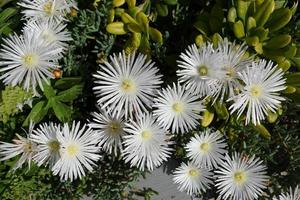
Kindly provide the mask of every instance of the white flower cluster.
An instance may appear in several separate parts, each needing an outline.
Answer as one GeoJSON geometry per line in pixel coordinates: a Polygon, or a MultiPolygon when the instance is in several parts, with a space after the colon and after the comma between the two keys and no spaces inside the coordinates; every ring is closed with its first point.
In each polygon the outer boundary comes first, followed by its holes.
{"type": "Polygon", "coordinates": [[[58,61],[63,55],[67,46],[66,42],[72,39],[69,32],[65,30],[66,25],[63,20],[63,16],[65,16],[75,4],[69,0],[24,0],[18,4],[26,9],[23,12],[25,16],[26,22],[22,35],[13,34],[8,38],[4,39],[4,43],[0,52],[0,72],[5,72],[0,78],[5,84],[15,86],[18,84],[22,84],[27,91],[32,88],[35,93],[36,91],[37,84],[43,90],[43,81],[47,82],[47,78],[54,78],[53,71],[58,68],[59,68],[58,61]]]}

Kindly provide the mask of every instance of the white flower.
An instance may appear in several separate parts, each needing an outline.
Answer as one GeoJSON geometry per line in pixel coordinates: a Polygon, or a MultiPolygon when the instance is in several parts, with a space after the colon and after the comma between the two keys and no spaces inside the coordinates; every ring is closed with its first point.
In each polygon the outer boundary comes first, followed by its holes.
{"type": "Polygon", "coordinates": [[[140,170],[144,170],[145,167],[150,170],[162,164],[162,162],[167,160],[170,156],[172,149],[167,146],[172,143],[169,141],[170,137],[166,135],[166,131],[160,126],[156,122],[152,115],[148,113],[145,113],[137,117],[136,123],[132,119],[130,123],[126,123],[125,130],[129,135],[124,136],[124,152],[123,150],[125,162],[131,162],[131,166],[137,166],[140,170]]]}
{"type": "Polygon", "coordinates": [[[60,143],[61,149],[60,151],[61,157],[52,168],[53,174],[55,175],[59,174],[62,180],[70,179],[72,181],[85,175],[85,167],[90,173],[93,169],[92,167],[95,163],[100,157],[99,153],[99,148],[97,145],[99,141],[98,139],[98,135],[93,131],[89,128],[87,130],[85,124],[81,129],[79,121],[76,125],[74,120],[71,129],[68,124],[64,124],[62,131],[57,133],[57,138],[60,143]]]}
{"type": "Polygon", "coordinates": [[[221,163],[225,153],[227,153],[226,149],[225,151],[226,144],[220,132],[218,131],[213,131],[213,132],[209,129],[204,130],[206,131],[201,132],[193,137],[190,141],[185,148],[186,148],[187,152],[187,156],[197,165],[205,167],[210,169],[214,167],[215,168],[217,168],[220,163],[221,163]]]}
{"type": "Polygon", "coordinates": [[[300,190],[298,185],[293,192],[292,188],[290,188],[290,192],[288,193],[284,193],[280,194],[279,198],[277,199],[278,198],[274,198],[274,200],[300,200],[300,190]]]}
{"type": "Polygon", "coordinates": [[[39,167],[43,164],[49,164],[51,168],[56,162],[57,162],[60,157],[60,143],[57,138],[57,134],[60,130],[60,126],[55,124],[51,122],[51,123],[47,124],[47,123],[40,125],[38,129],[34,130],[32,134],[30,135],[30,139],[37,144],[37,152],[34,156],[33,158],[36,162],[39,167]]]}
{"type": "Polygon", "coordinates": [[[179,83],[186,83],[186,88],[190,89],[194,93],[199,95],[200,97],[210,95],[212,94],[212,91],[216,90],[217,85],[215,79],[223,75],[221,74],[222,58],[222,54],[218,53],[213,49],[212,44],[204,44],[198,48],[195,44],[189,46],[185,53],[181,53],[180,57],[182,60],[177,61],[178,65],[181,69],[176,72],[179,77],[179,83]]]}
{"type": "Polygon", "coordinates": [[[180,167],[179,167],[174,171],[174,175],[173,180],[176,184],[180,184],[179,185],[178,189],[181,191],[186,191],[188,195],[198,194],[202,192],[203,190],[203,192],[211,186],[208,186],[214,182],[211,180],[213,176],[213,173],[208,170],[204,168],[201,168],[189,162],[187,166],[185,163],[182,163],[180,167]]]}
{"type": "Polygon", "coordinates": [[[22,12],[25,16],[25,18],[31,21],[42,20],[47,21],[45,20],[53,19],[58,21],[63,20],[65,20],[66,14],[70,12],[72,7],[76,7],[76,5],[73,0],[21,0],[21,2],[17,4],[19,5],[24,8],[25,8],[22,12]]]}
{"type": "Polygon", "coordinates": [[[30,140],[30,136],[32,133],[33,128],[33,124],[31,123],[30,122],[29,133],[26,135],[29,137],[25,138],[23,137],[18,134],[16,134],[17,139],[13,139],[13,143],[0,142],[0,161],[7,160],[16,156],[21,155],[21,156],[12,169],[15,170],[22,167],[22,166],[27,160],[28,164],[29,169],[30,168],[33,156],[35,155],[36,151],[36,144],[32,141],[30,140]]]}
{"type": "Polygon", "coordinates": [[[156,116],[158,123],[168,130],[170,128],[173,133],[178,133],[179,131],[183,133],[196,127],[199,123],[198,119],[199,120],[201,117],[199,112],[204,111],[204,107],[198,99],[199,97],[195,95],[191,94],[189,90],[185,90],[185,87],[178,84],[173,83],[173,89],[169,86],[165,89],[163,89],[155,99],[155,103],[154,103],[153,107],[158,108],[154,112],[154,116],[156,116]]]}
{"type": "Polygon", "coordinates": [[[118,149],[122,151],[122,142],[121,137],[125,134],[124,129],[125,123],[123,119],[122,120],[123,114],[122,112],[120,115],[116,114],[112,115],[110,109],[106,109],[108,110],[103,110],[99,112],[96,112],[92,113],[93,119],[88,125],[90,127],[95,131],[98,133],[99,141],[100,139],[99,146],[100,146],[107,152],[111,154],[113,151],[115,155],[117,155],[118,149]]]}
{"type": "Polygon", "coordinates": [[[95,83],[98,85],[93,88],[99,97],[98,103],[99,105],[103,103],[103,107],[109,106],[114,109],[112,111],[112,115],[123,110],[125,111],[125,118],[132,117],[133,113],[139,114],[143,111],[145,111],[149,108],[153,98],[154,93],[161,82],[161,75],[157,75],[158,70],[150,60],[146,62],[146,55],[138,54],[137,57],[135,53],[127,56],[124,51],[117,56],[115,54],[110,58],[112,63],[105,62],[105,65],[100,65],[101,69],[93,76],[96,78],[95,83]]]}
{"type": "Polygon", "coordinates": [[[71,35],[65,28],[66,28],[66,24],[53,20],[48,20],[46,21],[40,20],[37,21],[29,22],[24,29],[24,32],[31,32],[29,33],[34,34],[39,38],[37,39],[42,41],[47,45],[53,45],[53,48],[56,48],[62,50],[62,52],[65,51],[68,45],[67,42],[72,40],[71,35]]]}
{"type": "Polygon", "coordinates": [[[45,46],[45,44],[41,41],[36,39],[35,35],[24,31],[24,36],[18,36],[15,34],[4,40],[5,44],[3,44],[0,53],[0,72],[6,72],[0,77],[6,85],[10,84],[13,86],[23,83],[23,88],[28,91],[32,87],[35,92],[37,83],[43,90],[42,81],[47,81],[47,78],[54,78],[52,71],[53,69],[57,68],[57,64],[58,54],[62,49],[53,48],[52,45],[45,46]]]}
{"type": "Polygon", "coordinates": [[[215,99],[220,98],[222,102],[225,96],[231,97],[238,91],[243,87],[241,86],[238,74],[243,71],[249,66],[250,66],[253,61],[253,57],[245,58],[245,54],[247,49],[247,44],[238,45],[233,42],[229,42],[227,38],[225,38],[224,41],[219,42],[217,52],[222,54],[223,61],[222,66],[223,74],[224,76],[219,78],[218,82],[219,82],[220,86],[216,87],[217,91],[214,91],[214,95],[215,99]]]}
{"type": "Polygon", "coordinates": [[[216,172],[216,186],[221,197],[226,200],[228,199],[233,200],[253,200],[258,198],[266,187],[268,179],[268,176],[266,176],[266,167],[262,163],[260,159],[253,156],[251,158],[247,158],[237,153],[236,153],[230,158],[227,153],[225,157],[225,161],[216,172]]]}
{"type": "Polygon", "coordinates": [[[241,79],[245,85],[240,94],[230,99],[235,101],[230,107],[231,113],[237,110],[239,117],[247,107],[246,120],[247,125],[250,121],[254,124],[260,124],[260,121],[264,119],[268,111],[274,112],[280,105],[284,98],[279,96],[279,92],[286,88],[285,84],[285,80],[283,77],[284,74],[282,70],[273,65],[273,64],[270,60],[268,63],[264,60],[261,60],[257,63],[253,62],[252,67],[247,67],[247,69],[239,74],[241,79]]]}

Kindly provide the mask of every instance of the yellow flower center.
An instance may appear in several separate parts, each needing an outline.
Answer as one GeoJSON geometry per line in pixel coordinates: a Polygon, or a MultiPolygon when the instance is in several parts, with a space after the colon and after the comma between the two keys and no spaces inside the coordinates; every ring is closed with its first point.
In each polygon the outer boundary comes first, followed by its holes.
{"type": "Polygon", "coordinates": [[[204,65],[199,66],[197,69],[199,77],[200,76],[206,76],[208,73],[208,68],[204,65]]]}
{"type": "Polygon", "coordinates": [[[262,92],[262,87],[259,85],[253,85],[250,89],[250,93],[252,97],[256,97],[257,98],[261,96],[263,91],[262,92]]]}
{"type": "Polygon", "coordinates": [[[131,93],[136,91],[136,87],[134,82],[133,81],[129,79],[126,79],[122,81],[121,86],[122,90],[127,93],[131,93]]]}
{"type": "Polygon", "coordinates": [[[142,139],[147,140],[151,139],[152,137],[152,132],[148,130],[143,130],[145,131],[142,131],[141,135],[142,139]]]}
{"type": "Polygon", "coordinates": [[[179,113],[183,112],[184,108],[184,107],[183,103],[179,102],[175,102],[172,106],[173,111],[177,113],[179,113]]]}
{"type": "Polygon", "coordinates": [[[113,135],[118,134],[121,132],[122,128],[120,123],[116,121],[111,121],[108,125],[108,132],[113,135]]]}
{"type": "Polygon", "coordinates": [[[194,169],[190,169],[188,173],[189,175],[189,176],[193,177],[197,177],[199,174],[198,170],[194,169]]]}
{"type": "Polygon", "coordinates": [[[25,144],[24,144],[23,148],[24,152],[29,153],[33,151],[33,147],[32,143],[28,142],[25,144]]]}
{"type": "Polygon", "coordinates": [[[22,59],[23,59],[24,64],[28,66],[29,67],[33,67],[37,65],[38,63],[38,55],[34,54],[26,54],[28,55],[24,55],[22,59]]]}
{"type": "Polygon", "coordinates": [[[247,178],[246,173],[242,171],[237,171],[239,172],[235,172],[234,175],[234,181],[239,184],[243,184],[246,180],[247,178]]]}
{"type": "Polygon", "coordinates": [[[226,72],[226,76],[227,74],[228,78],[233,78],[234,77],[236,73],[233,67],[227,67],[226,72]]]}
{"type": "Polygon", "coordinates": [[[47,143],[49,144],[47,144],[51,152],[58,152],[60,148],[60,144],[57,140],[53,140],[49,142],[47,143]]]}
{"type": "Polygon", "coordinates": [[[50,1],[48,1],[48,2],[44,4],[43,8],[44,12],[48,14],[49,15],[51,15],[53,11],[52,7],[53,5],[54,4],[50,1]]]}
{"type": "Polygon", "coordinates": [[[78,145],[72,144],[68,146],[67,145],[66,152],[69,156],[73,156],[72,157],[77,155],[79,151],[79,149],[78,145]]]}
{"type": "Polygon", "coordinates": [[[211,147],[209,143],[205,142],[204,142],[200,145],[200,149],[205,152],[209,151],[211,147]]]}

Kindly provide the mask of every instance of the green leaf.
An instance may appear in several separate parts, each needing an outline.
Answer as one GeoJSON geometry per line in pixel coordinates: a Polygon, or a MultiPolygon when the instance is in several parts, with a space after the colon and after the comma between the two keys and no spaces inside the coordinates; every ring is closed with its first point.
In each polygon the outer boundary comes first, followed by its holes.
{"type": "Polygon", "coordinates": [[[64,77],[66,78],[62,78],[56,81],[54,85],[54,88],[64,90],[62,89],[67,89],[71,87],[72,86],[79,84],[81,81],[81,77],[64,77]]]}
{"type": "Polygon", "coordinates": [[[57,100],[63,102],[71,102],[77,98],[82,92],[83,86],[82,84],[78,84],[80,85],[76,85],[67,90],[63,91],[59,93],[58,94],[55,98],[57,100]]]}
{"type": "Polygon", "coordinates": [[[271,139],[271,135],[270,133],[266,128],[266,127],[261,124],[257,124],[259,125],[253,125],[255,130],[260,133],[260,135],[264,137],[265,138],[270,140],[271,139]]]}
{"type": "Polygon", "coordinates": [[[56,116],[61,122],[66,123],[64,122],[69,122],[71,120],[71,116],[72,112],[71,108],[63,103],[62,102],[53,100],[51,103],[53,110],[56,116]]]}
{"type": "Polygon", "coordinates": [[[24,122],[22,126],[28,126],[31,120],[35,123],[36,123],[40,122],[47,113],[48,109],[46,109],[43,107],[47,104],[46,103],[45,101],[39,101],[32,109],[31,111],[24,122]]]}
{"type": "Polygon", "coordinates": [[[47,99],[49,99],[55,96],[56,92],[51,86],[52,85],[49,85],[46,83],[43,84],[44,90],[44,95],[45,95],[47,99]]]}
{"type": "Polygon", "coordinates": [[[17,13],[17,10],[13,8],[7,8],[0,13],[0,24],[4,23],[4,22],[17,13]]]}

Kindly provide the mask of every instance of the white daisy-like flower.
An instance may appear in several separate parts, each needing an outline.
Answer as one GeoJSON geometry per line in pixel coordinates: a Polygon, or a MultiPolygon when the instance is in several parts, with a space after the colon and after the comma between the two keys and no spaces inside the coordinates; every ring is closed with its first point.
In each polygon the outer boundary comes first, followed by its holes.
{"type": "Polygon", "coordinates": [[[22,12],[27,20],[32,21],[43,20],[45,21],[51,19],[58,20],[56,21],[66,20],[66,16],[71,10],[71,8],[75,8],[76,6],[75,2],[72,0],[20,0],[22,1],[17,4],[24,8],[22,12]]]}
{"type": "Polygon", "coordinates": [[[112,115],[110,109],[106,109],[108,110],[103,110],[99,112],[96,112],[92,113],[93,118],[92,121],[87,125],[90,127],[95,131],[98,133],[99,141],[100,139],[99,146],[100,146],[107,152],[111,154],[113,152],[116,156],[118,151],[118,150],[122,150],[122,138],[125,134],[124,130],[125,122],[123,119],[123,113],[119,114],[116,114],[112,115]]]}
{"type": "Polygon", "coordinates": [[[209,129],[207,129],[191,138],[190,142],[186,145],[187,155],[195,164],[204,167],[211,169],[212,168],[217,168],[220,163],[222,163],[222,160],[224,156],[227,152],[227,150],[225,150],[226,146],[227,146],[223,137],[219,131],[213,131],[209,129]]]}
{"type": "Polygon", "coordinates": [[[42,82],[45,81],[47,82],[47,78],[54,78],[52,71],[53,69],[57,68],[57,64],[56,60],[59,59],[59,54],[61,51],[61,49],[56,48],[51,45],[45,45],[42,41],[37,39],[34,34],[25,31],[23,36],[19,36],[15,34],[8,38],[4,39],[5,44],[2,45],[2,49],[0,51],[0,72],[6,72],[0,77],[6,85],[10,84],[15,87],[18,84],[23,84],[23,88],[28,91],[32,87],[35,92],[37,83],[43,90],[42,82]]]}
{"type": "Polygon", "coordinates": [[[182,60],[177,61],[180,68],[177,72],[178,77],[179,76],[179,83],[185,83],[187,88],[194,92],[196,94],[200,95],[200,97],[205,96],[211,95],[213,90],[218,90],[214,87],[219,87],[215,79],[223,76],[221,68],[223,62],[222,58],[222,54],[217,52],[213,49],[212,44],[208,44],[204,44],[198,48],[195,44],[189,46],[187,50],[183,53],[181,53],[180,57],[182,60]]]}
{"type": "Polygon", "coordinates": [[[300,200],[300,190],[298,185],[293,192],[293,190],[291,187],[289,193],[284,193],[280,194],[279,198],[275,198],[272,200],[300,200]]]}
{"type": "Polygon", "coordinates": [[[173,82],[173,87],[168,86],[167,88],[162,90],[156,98],[153,107],[157,109],[153,112],[157,119],[158,123],[167,129],[171,128],[171,132],[176,133],[180,132],[183,133],[194,128],[199,124],[199,120],[201,117],[200,112],[205,110],[204,107],[199,99],[199,96],[191,94],[190,90],[186,90],[184,86],[181,86],[178,82],[177,85],[173,82]]]}
{"type": "Polygon", "coordinates": [[[253,156],[249,158],[243,156],[235,152],[231,159],[228,155],[225,156],[225,160],[223,164],[221,164],[219,169],[215,172],[217,177],[216,182],[216,186],[221,197],[226,200],[228,199],[233,200],[253,200],[258,198],[263,192],[267,185],[268,177],[266,174],[266,168],[262,160],[253,156]]]}
{"type": "Polygon", "coordinates": [[[76,123],[74,120],[71,128],[68,124],[64,124],[62,131],[57,133],[57,138],[60,143],[60,151],[61,157],[52,168],[53,174],[56,175],[58,174],[62,180],[68,180],[72,181],[83,176],[85,176],[85,167],[90,173],[93,169],[93,167],[100,157],[99,152],[98,142],[99,142],[97,133],[90,128],[86,128],[86,124],[80,129],[80,122],[76,123]]]}
{"type": "Polygon", "coordinates": [[[125,114],[125,118],[132,117],[133,113],[139,114],[143,111],[145,111],[149,108],[156,90],[162,82],[161,79],[161,75],[157,75],[158,70],[150,60],[146,62],[147,56],[138,53],[137,57],[135,52],[130,55],[126,55],[124,50],[121,54],[110,56],[111,63],[105,62],[105,65],[100,65],[100,70],[93,76],[97,79],[95,81],[96,86],[93,88],[98,97],[99,97],[98,104],[103,104],[103,107],[109,106],[114,109],[112,110],[112,114],[124,110],[125,114]]]}
{"type": "Polygon", "coordinates": [[[174,174],[173,181],[180,186],[177,188],[181,191],[186,191],[188,195],[198,194],[202,192],[205,192],[205,190],[210,188],[210,185],[214,182],[212,181],[213,173],[206,169],[207,168],[202,168],[198,166],[191,163],[186,164],[182,163],[180,167],[178,167],[174,172],[174,174]]]}
{"type": "Polygon", "coordinates": [[[57,138],[57,134],[60,130],[60,125],[50,122],[49,124],[45,123],[40,125],[36,130],[33,130],[33,132],[30,136],[30,139],[37,144],[37,153],[35,154],[33,158],[36,162],[39,167],[43,164],[49,164],[50,167],[54,166],[55,163],[59,160],[60,156],[60,143],[57,138]]]}
{"type": "Polygon", "coordinates": [[[57,48],[62,50],[62,52],[65,51],[68,45],[67,42],[72,40],[70,32],[69,32],[64,28],[68,25],[54,20],[46,20],[48,21],[39,20],[37,21],[31,22],[27,23],[27,24],[24,29],[24,32],[30,32],[31,34],[35,34],[38,39],[42,41],[47,45],[53,45],[53,48],[57,48]]]}
{"type": "Polygon", "coordinates": [[[248,46],[244,43],[242,45],[238,45],[234,42],[229,42],[227,38],[225,38],[224,41],[220,41],[218,45],[217,52],[221,54],[221,58],[223,59],[222,63],[223,77],[218,78],[219,87],[214,87],[218,90],[214,91],[214,99],[220,98],[222,102],[225,96],[231,97],[235,95],[242,87],[238,73],[244,71],[247,67],[251,65],[253,61],[253,57],[245,58],[245,54],[248,46]]]}
{"type": "Polygon", "coordinates": [[[28,164],[29,169],[30,168],[33,158],[37,150],[36,145],[33,141],[30,140],[30,136],[32,133],[33,127],[34,127],[33,123],[30,123],[29,132],[26,138],[21,136],[18,134],[16,134],[17,139],[13,139],[13,143],[9,143],[0,141],[0,161],[2,161],[10,159],[16,156],[20,155],[20,157],[16,163],[13,168],[13,170],[15,170],[22,167],[22,166],[27,160],[28,164]]]}
{"type": "Polygon", "coordinates": [[[123,143],[124,145],[124,149],[123,153],[125,162],[131,162],[131,166],[137,166],[140,170],[144,170],[145,166],[149,170],[153,170],[154,167],[157,167],[162,164],[162,162],[167,160],[170,156],[172,149],[167,146],[172,144],[169,137],[166,132],[155,120],[152,115],[148,113],[143,114],[138,116],[136,122],[132,120],[130,123],[125,123],[125,131],[129,134],[123,137],[124,139],[123,143]]]}
{"type": "Polygon", "coordinates": [[[244,82],[245,86],[238,95],[229,99],[235,101],[230,107],[231,113],[238,111],[238,116],[240,116],[244,111],[247,107],[246,120],[247,125],[250,121],[254,124],[260,124],[260,121],[264,119],[268,112],[269,111],[275,112],[276,110],[284,99],[283,97],[279,96],[279,92],[286,88],[284,74],[282,70],[273,65],[273,64],[270,60],[267,64],[267,60],[261,60],[257,63],[253,62],[251,67],[247,67],[245,71],[239,73],[240,79],[244,82]]]}

